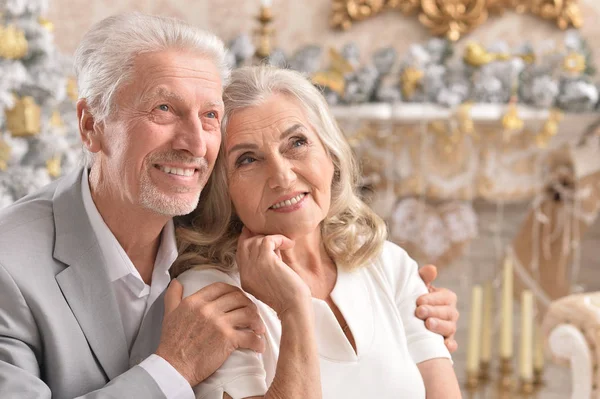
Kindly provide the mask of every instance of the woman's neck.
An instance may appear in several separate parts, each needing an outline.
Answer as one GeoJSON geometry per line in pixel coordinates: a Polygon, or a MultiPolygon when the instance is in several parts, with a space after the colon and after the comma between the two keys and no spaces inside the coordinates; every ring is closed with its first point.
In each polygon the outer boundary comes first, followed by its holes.
{"type": "Polygon", "coordinates": [[[284,262],[296,272],[310,288],[313,297],[321,299],[327,298],[333,289],[337,279],[337,270],[335,264],[325,249],[319,227],[314,233],[298,238],[294,239],[295,244],[293,248],[288,250],[282,251],[281,255],[284,262]]]}

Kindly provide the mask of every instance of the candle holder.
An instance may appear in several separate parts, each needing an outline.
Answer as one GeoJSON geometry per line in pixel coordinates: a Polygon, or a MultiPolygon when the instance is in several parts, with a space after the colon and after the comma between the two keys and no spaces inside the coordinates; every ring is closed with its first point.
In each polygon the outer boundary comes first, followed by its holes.
{"type": "Polygon", "coordinates": [[[543,368],[534,368],[533,373],[533,384],[537,387],[539,387],[544,385],[543,376],[543,368]]]}
{"type": "Polygon", "coordinates": [[[476,371],[467,371],[467,376],[465,385],[468,390],[473,391],[477,389],[479,385],[479,373],[476,371]]]}
{"type": "Polygon", "coordinates": [[[520,381],[520,385],[519,392],[522,394],[529,395],[534,393],[534,384],[532,379],[525,379],[521,378],[520,381]]]}
{"type": "Polygon", "coordinates": [[[500,368],[499,370],[500,374],[499,379],[499,385],[501,389],[505,390],[509,390],[513,388],[513,377],[512,373],[513,371],[512,362],[512,358],[501,358],[500,368]]]}
{"type": "Polygon", "coordinates": [[[489,361],[483,361],[480,363],[480,367],[479,380],[486,382],[490,380],[490,365],[489,361]]]}
{"type": "Polygon", "coordinates": [[[272,46],[271,39],[275,32],[274,28],[270,25],[273,20],[273,16],[271,8],[263,5],[260,9],[260,13],[256,18],[260,25],[256,32],[258,38],[258,42],[255,53],[255,57],[259,60],[263,60],[269,56],[272,50],[272,46]]]}

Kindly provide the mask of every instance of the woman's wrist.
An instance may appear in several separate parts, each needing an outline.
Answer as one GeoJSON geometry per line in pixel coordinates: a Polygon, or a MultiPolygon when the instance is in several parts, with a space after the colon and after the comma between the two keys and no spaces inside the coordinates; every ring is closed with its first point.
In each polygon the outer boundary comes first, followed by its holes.
{"type": "Polygon", "coordinates": [[[312,320],[313,315],[312,298],[309,296],[304,297],[304,296],[294,300],[294,302],[278,313],[278,317],[284,325],[287,321],[296,321],[304,319],[308,319],[312,320]]]}

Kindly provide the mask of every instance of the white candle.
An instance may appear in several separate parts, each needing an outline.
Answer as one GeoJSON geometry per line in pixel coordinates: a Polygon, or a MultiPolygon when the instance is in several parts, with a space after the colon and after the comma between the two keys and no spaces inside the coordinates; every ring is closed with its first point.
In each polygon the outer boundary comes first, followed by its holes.
{"type": "Polygon", "coordinates": [[[519,366],[520,376],[524,381],[532,381],[533,377],[533,325],[533,297],[531,291],[527,290],[523,290],[521,298],[521,330],[519,366]]]}
{"type": "Polygon", "coordinates": [[[261,0],[261,6],[267,8],[271,7],[272,5],[272,0],[261,0]]]}
{"type": "Polygon", "coordinates": [[[480,285],[475,285],[472,290],[471,309],[469,331],[469,338],[467,352],[467,364],[466,368],[468,372],[478,372],[479,368],[480,352],[481,324],[482,300],[482,289],[480,285]]]}
{"type": "Polygon", "coordinates": [[[542,370],[544,367],[544,342],[540,324],[536,322],[535,329],[535,341],[534,364],[534,370],[542,370]]]}
{"type": "Polygon", "coordinates": [[[494,297],[492,282],[489,281],[485,283],[483,290],[483,307],[481,343],[481,361],[488,364],[491,360],[492,344],[493,319],[494,297]]]}
{"type": "Polygon", "coordinates": [[[513,353],[513,265],[508,255],[505,259],[503,268],[502,291],[502,301],[501,305],[502,321],[500,347],[500,357],[506,359],[512,357],[513,353]]]}

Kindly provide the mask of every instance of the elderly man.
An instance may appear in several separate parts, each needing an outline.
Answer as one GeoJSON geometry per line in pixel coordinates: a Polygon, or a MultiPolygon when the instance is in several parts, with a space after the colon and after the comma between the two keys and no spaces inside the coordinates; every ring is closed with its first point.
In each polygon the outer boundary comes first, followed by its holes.
{"type": "MultiPolygon", "coordinates": [[[[222,86],[228,75],[223,44],[217,37],[175,20],[132,13],[102,20],[87,33],[76,53],[75,64],[81,97],[77,105],[80,134],[88,161],[86,166],[0,212],[0,398],[194,398],[192,387],[210,375],[239,347],[260,352],[265,346],[259,335],[265,330],[253,305],[238,289],[224,284],[214,284],[181,301],[182,287],[176,282],[169,285],[169,269],[177,254],[172,216],[188,214],[194,209],[215,162],[221,140],[220,123],[223,112],[222,86]]],[[[456,324],[455,296],[447,291],[437,291],[419,299],[434,306],[421,307],[438,325],[434,329],[447,337],[447,344],[453,349],[456,324]]]]}

